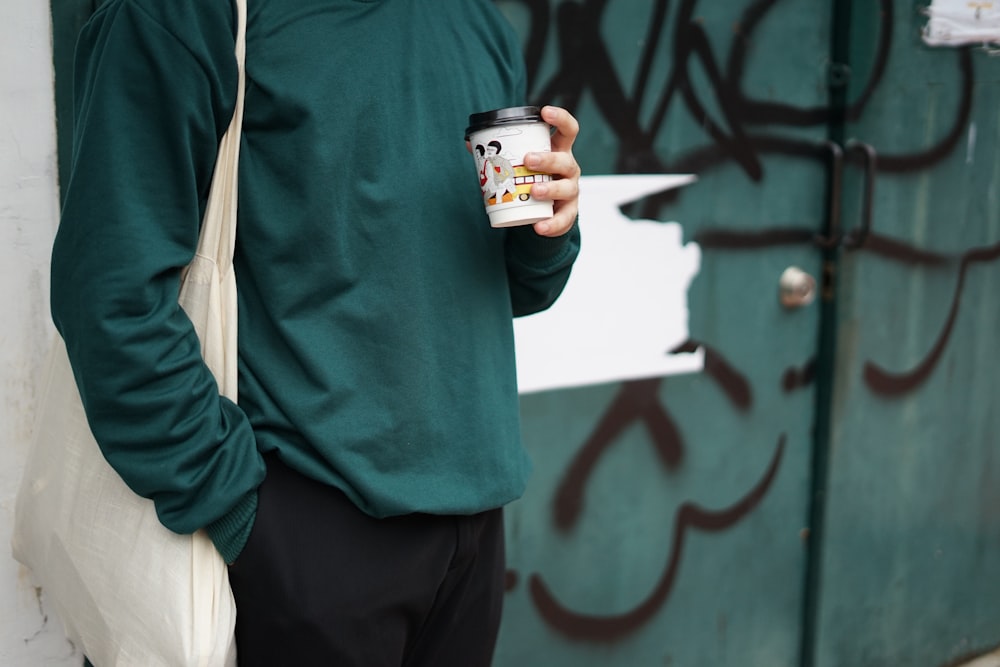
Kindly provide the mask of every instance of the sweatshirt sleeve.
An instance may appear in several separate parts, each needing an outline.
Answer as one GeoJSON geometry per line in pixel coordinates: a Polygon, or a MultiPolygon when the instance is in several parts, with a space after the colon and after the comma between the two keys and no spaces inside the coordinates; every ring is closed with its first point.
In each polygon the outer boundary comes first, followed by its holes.
{"type": "MultiPolygon", "coordinates": [[[[531,226],[508,228],[505,243],[505,254],[509,288],[514,317],[524,316],[543,311],[550,307],[562,293],[580,249],[580,231],[577,223],[569,231],[560,237],[544,237],[537,234],[531,226]]],[[[509,29],[508,34],[509,61],[513,69],[512,100],[521,100],[516,104],[524,104],[527,98],[528,75],[516,33],[509,29]]]]}
{"type": "Polygon", "coordinates": [[[220,138],[232,117],[238,70],[233,54],[235,25],[232,4],[197,0],[110,0],[92,17],[79,38],[75,73],[73,167],[65,186],[62,216],[52,254],[52,316],[67,348],[92,431],[108,461],[137,494],[152,499],[161,522],[176,533],[189,533],[204,527],[229,563],[241,552],[255,517],[258,487],[266,471],[247,418],[237,405],[219,395],[215,380],[203,362],[193,325],[177,304],[181,270],[193,257],[220,138]]]}
{"type": "Polygon", "coordinates": [[[553,304],[564,289],[580,249],[580,236],[579,225],[575,224],[566,234],[553,238],[537,235],[531,226],[510,228],[506,241],[506,262],[513,313],[517,317],[531,314],[545,310],[553,304]]]}

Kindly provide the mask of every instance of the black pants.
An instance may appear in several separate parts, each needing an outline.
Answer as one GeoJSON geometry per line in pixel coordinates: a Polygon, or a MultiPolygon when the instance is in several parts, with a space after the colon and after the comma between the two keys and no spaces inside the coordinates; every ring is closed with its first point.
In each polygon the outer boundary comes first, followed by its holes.
{"type": "Polygon", "coordinates": [[[416,514],[379,520],[362,513],[342,492],[299,475],[270,456],[267,477],[261,488],[257,519],[246,548],[229,572],[237,607],[236,633],[240,667],[489,667],[499,626],[503,594],[504,556],[503,516],[500,508],[473,516],[440,516],[416,514]]]}

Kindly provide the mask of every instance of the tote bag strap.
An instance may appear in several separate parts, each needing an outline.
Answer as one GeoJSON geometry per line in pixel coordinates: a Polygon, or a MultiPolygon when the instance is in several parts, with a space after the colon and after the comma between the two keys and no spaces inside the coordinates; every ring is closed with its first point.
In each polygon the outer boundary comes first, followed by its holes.
{"type": "Polygon", "coordinates": [[[238,324],[237,287],[232,264],[236,240],[238,193],[238,167],[244,111],[246,31],[247,17],[246,0],[235,0],[237,22],[235,57],[238,67],[238,83],[235,107],[229,127],[221,139],[205,213],[201,225],[196,253],[190,264],[182,272],[178,301],[190,319],[198,336],[204,361],[219,385],[219,393],[236,402],[238,393],[238,324]]]}
{"type": "Polygon", "coordinates": [[[226,275],[231,269],[236,237],[238,190],[238,167],[244,111],[245,80],[246,26],[247,19],[246,0],[235,0],[237,15],[237,29],[235,52],[239,72],[236,104],[230,124],[220,143],[207,206],[200,233],[197,254],[214,260],[221,274],[226,275]]]}

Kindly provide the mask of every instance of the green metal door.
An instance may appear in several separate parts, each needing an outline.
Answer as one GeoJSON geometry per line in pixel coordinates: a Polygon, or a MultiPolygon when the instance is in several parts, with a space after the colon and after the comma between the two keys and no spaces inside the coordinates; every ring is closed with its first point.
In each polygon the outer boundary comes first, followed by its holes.
{"type": "MultiPolygon", "coordinates": [[[[822,667],[876,667],[954,664],[1000,645],[1000,433],[998,363],[1000,359],[1000,303],[994,290],[1000,276],[1000,60],[980,48],[964,46],[927,47],[920,35],[928,20],[920,11],[927,3],[881,1],[845,6],[846,56],[851,72],[843,138],[868,143],[871,160],[857,160],[844,171],[844,219],[870,225],[842,255],[839,272],[836,362],[828,464],[818,482],[826,485],[825,527],[816,586],[814,665],[822,667]]],[[[965,14],[965,25],[976,26],[995,3],[951,3],[965,14]]]]}
{"type": "MultiPolygon", "coordinates": [[[[524,394],[524,431],[537,468],[528,496],[510,508],[508,595],[496,664],[862,667],[953,664],[1000,644],[1000,540],[996,350],[1000,307],[988,290],[1000,266],[997,191],[1000,186],[1000,61],[971,47],[931,48],[922,41],[924,3],[909,1],[854,2],[605,0],[597,2],[498,0],[498,4],[523,35],[535,101],[569,105],[583,123],[577,152],[587,174],[695,173],[696,184],[644,198],[624,209],[637,223],[681,224],[684,240],[700,247],[700,267],[687,292],[688,340],[664,346],[664,354],[701,350],[703,370],[524,394]],[[782,306],[778,282],[790,266],[816,279],[818,298],[811,303],[782,306]]],[[[583,231],[602,225],[582,211],[583,231]]]]}
{"type": "MultiPolygon", "coordinates": [[[[524,432],[537,468],[527,496],[509,509],[509,588],[496,665],[643,666],[647,665],[791,667],[800,663],[805,588],[823,298],[795,308],[781,305],[778,281],[793,266],[822,283],[831,174],[840,173],[841,149],[829,143],[832,12],[804,2],[670,2],[610,0],[603,2],[499,2],[521,32],[532,71],[532,98],[571,106],[582,122],[576,153],[587,175],[618,173],[695,173],[697,183],[641,200],[625,209],[633,219],[681,224],[684,242],[700,247],[700,267],[687,293],[687,341],[663,341],[663,354],[700,349],[705,367],[697,373],[635,379],[523,395],[524,432]]],[[[584,253],[610,251],[587,243],[606,221],[583,210],[584,253]]],[[[607,315],[594,304],[593,327],[607,315]]],[[[633,297],[626,285],[616,295],[625,301],[633,297]]],[[[611,357],[622,352],[613,345],[601,352],[611,357]]]]}

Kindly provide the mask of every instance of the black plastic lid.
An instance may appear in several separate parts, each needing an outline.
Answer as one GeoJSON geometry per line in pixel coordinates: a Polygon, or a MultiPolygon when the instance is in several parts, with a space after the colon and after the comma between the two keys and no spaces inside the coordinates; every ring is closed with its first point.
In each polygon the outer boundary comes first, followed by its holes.
{"type": "Polygon", "coordinates": [[[469,115],[469,126],[466,130],[465,136],[466,140],[475,132],[494,126],[512,123],[541,122],[540,108],[536,106],[522,106],[518,107],[510,107],[469,115]]]}

